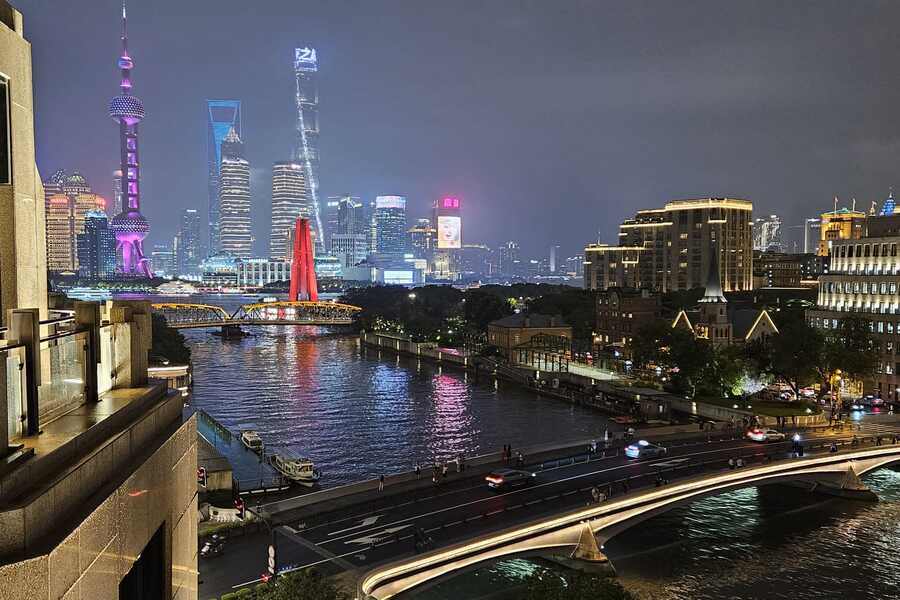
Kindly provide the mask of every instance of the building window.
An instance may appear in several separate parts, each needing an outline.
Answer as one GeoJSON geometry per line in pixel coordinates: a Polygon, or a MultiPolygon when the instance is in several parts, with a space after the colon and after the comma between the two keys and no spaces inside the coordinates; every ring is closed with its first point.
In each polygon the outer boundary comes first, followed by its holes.
{"type": "Polygon", "coordinates": [[[11,136],[9,103],[9,81],[0,75],[0,184],[11,184],[12,169],[11,162],[11,136]]]}

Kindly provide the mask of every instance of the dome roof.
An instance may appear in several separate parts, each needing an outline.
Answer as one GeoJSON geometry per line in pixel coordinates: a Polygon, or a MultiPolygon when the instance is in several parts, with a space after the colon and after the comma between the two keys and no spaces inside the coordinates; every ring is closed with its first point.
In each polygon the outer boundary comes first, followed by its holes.
{"type": "Polygon", "coordinates": [[[145,114],[143,105],[141,100],[135,96],[127,95],[120,95],[112,98],[109,104],[109,114],[112,119],[127,118],[133,119],[138,121],[144,118],[145,114]]]}
{"type": "Polygon", "coordinates": [[[79,172],[75,171],[65,179],[65,184],[68,186],[86,186],[87,184],[85,177],[81,174],[79,172]]]}
{"type": "Polygon", "coordinates": [[[135,210],[127,210],[117,215],[110,220],[109,227],[113,232],[145,233],[149,232],[150,227],[145,217],[135,210]]]}

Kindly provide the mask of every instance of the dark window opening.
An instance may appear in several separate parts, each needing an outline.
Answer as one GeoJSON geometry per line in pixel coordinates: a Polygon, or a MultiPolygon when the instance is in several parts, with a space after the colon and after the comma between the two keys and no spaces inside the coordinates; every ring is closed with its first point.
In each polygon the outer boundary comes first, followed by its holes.
{"type": "Polygon", "coordinates": [[[144,548],[127,574],[119,584],[119,598],[126,600],[163,600],[165,589],[165,523],[162,524],[144,548]]]}

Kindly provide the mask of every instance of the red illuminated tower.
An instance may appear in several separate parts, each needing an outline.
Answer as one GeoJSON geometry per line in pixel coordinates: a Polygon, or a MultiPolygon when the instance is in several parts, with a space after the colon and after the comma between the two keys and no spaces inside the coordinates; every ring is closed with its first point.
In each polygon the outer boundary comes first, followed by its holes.
{"type": "Polygon", "coordinates": [[[309,220],[305,218],[297,218],[294,233],[291,272],[291,282],[289,296],[289,301],[318,301],[317,283],[314,266],[309,220]]]}

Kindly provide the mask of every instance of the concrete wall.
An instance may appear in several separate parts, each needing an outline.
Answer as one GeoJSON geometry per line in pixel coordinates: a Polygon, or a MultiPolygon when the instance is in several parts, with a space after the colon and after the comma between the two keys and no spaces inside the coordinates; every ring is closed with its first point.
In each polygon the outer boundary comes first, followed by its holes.
{"type": "Polygon", "coordinates": [[[14,11],[15,29],[10,29],[6,24],[0,23],[0,72],[9,77],[10,109],[11,117],[12,185],[0,185],[0,310],[0,318],[5,322],[7,309],[21,307],[39,307],[41,318],[47,318],[47,290],[44,193],[35,162],[31,45],[22,35],[22,16],[14,11]]]}
{"type": "MultiPolygon", "coordinates": [[[[157,529],[164,528],[166,564],[172,563],[166,572],[166,597],[178,600],[195,600],[197,596],[197,562],[196,421],[192,418],[182,424],[120,484],[109,491],[95,508],[63,539],[48,551],[35,553],[25,552],[25,557],[0,567],[0,599],[35,600],[86,598],[93,600],[118,600],[118,586],[157,529]]],[[[31,518],[51,522],[56,530],[66,521],[48,492],[31,518]]],[[[146,447],[147,443],[130,435],[138,433],[136,428],[123,440],[136,447],[146,447]]],[[[6,538],[11,530],[4,524],[0,538],[6,538]]],[[[110,447],[110,467],[115,451],[110,447]]],[[[70,483],[77,486],[80,482],[70,477],[70,483]]]]}
{"type": "Polygon", "coordinates": [[[470,363],[469,357],[461,352],[441,348],[432,343],[425,342],[421,343],[413,342],[402,338],[381,334],[365,332],[361,332],[360,340],[363,344],[431,360],[438,362],[453,364],[464,367],[468,367],[470,363]]]}

